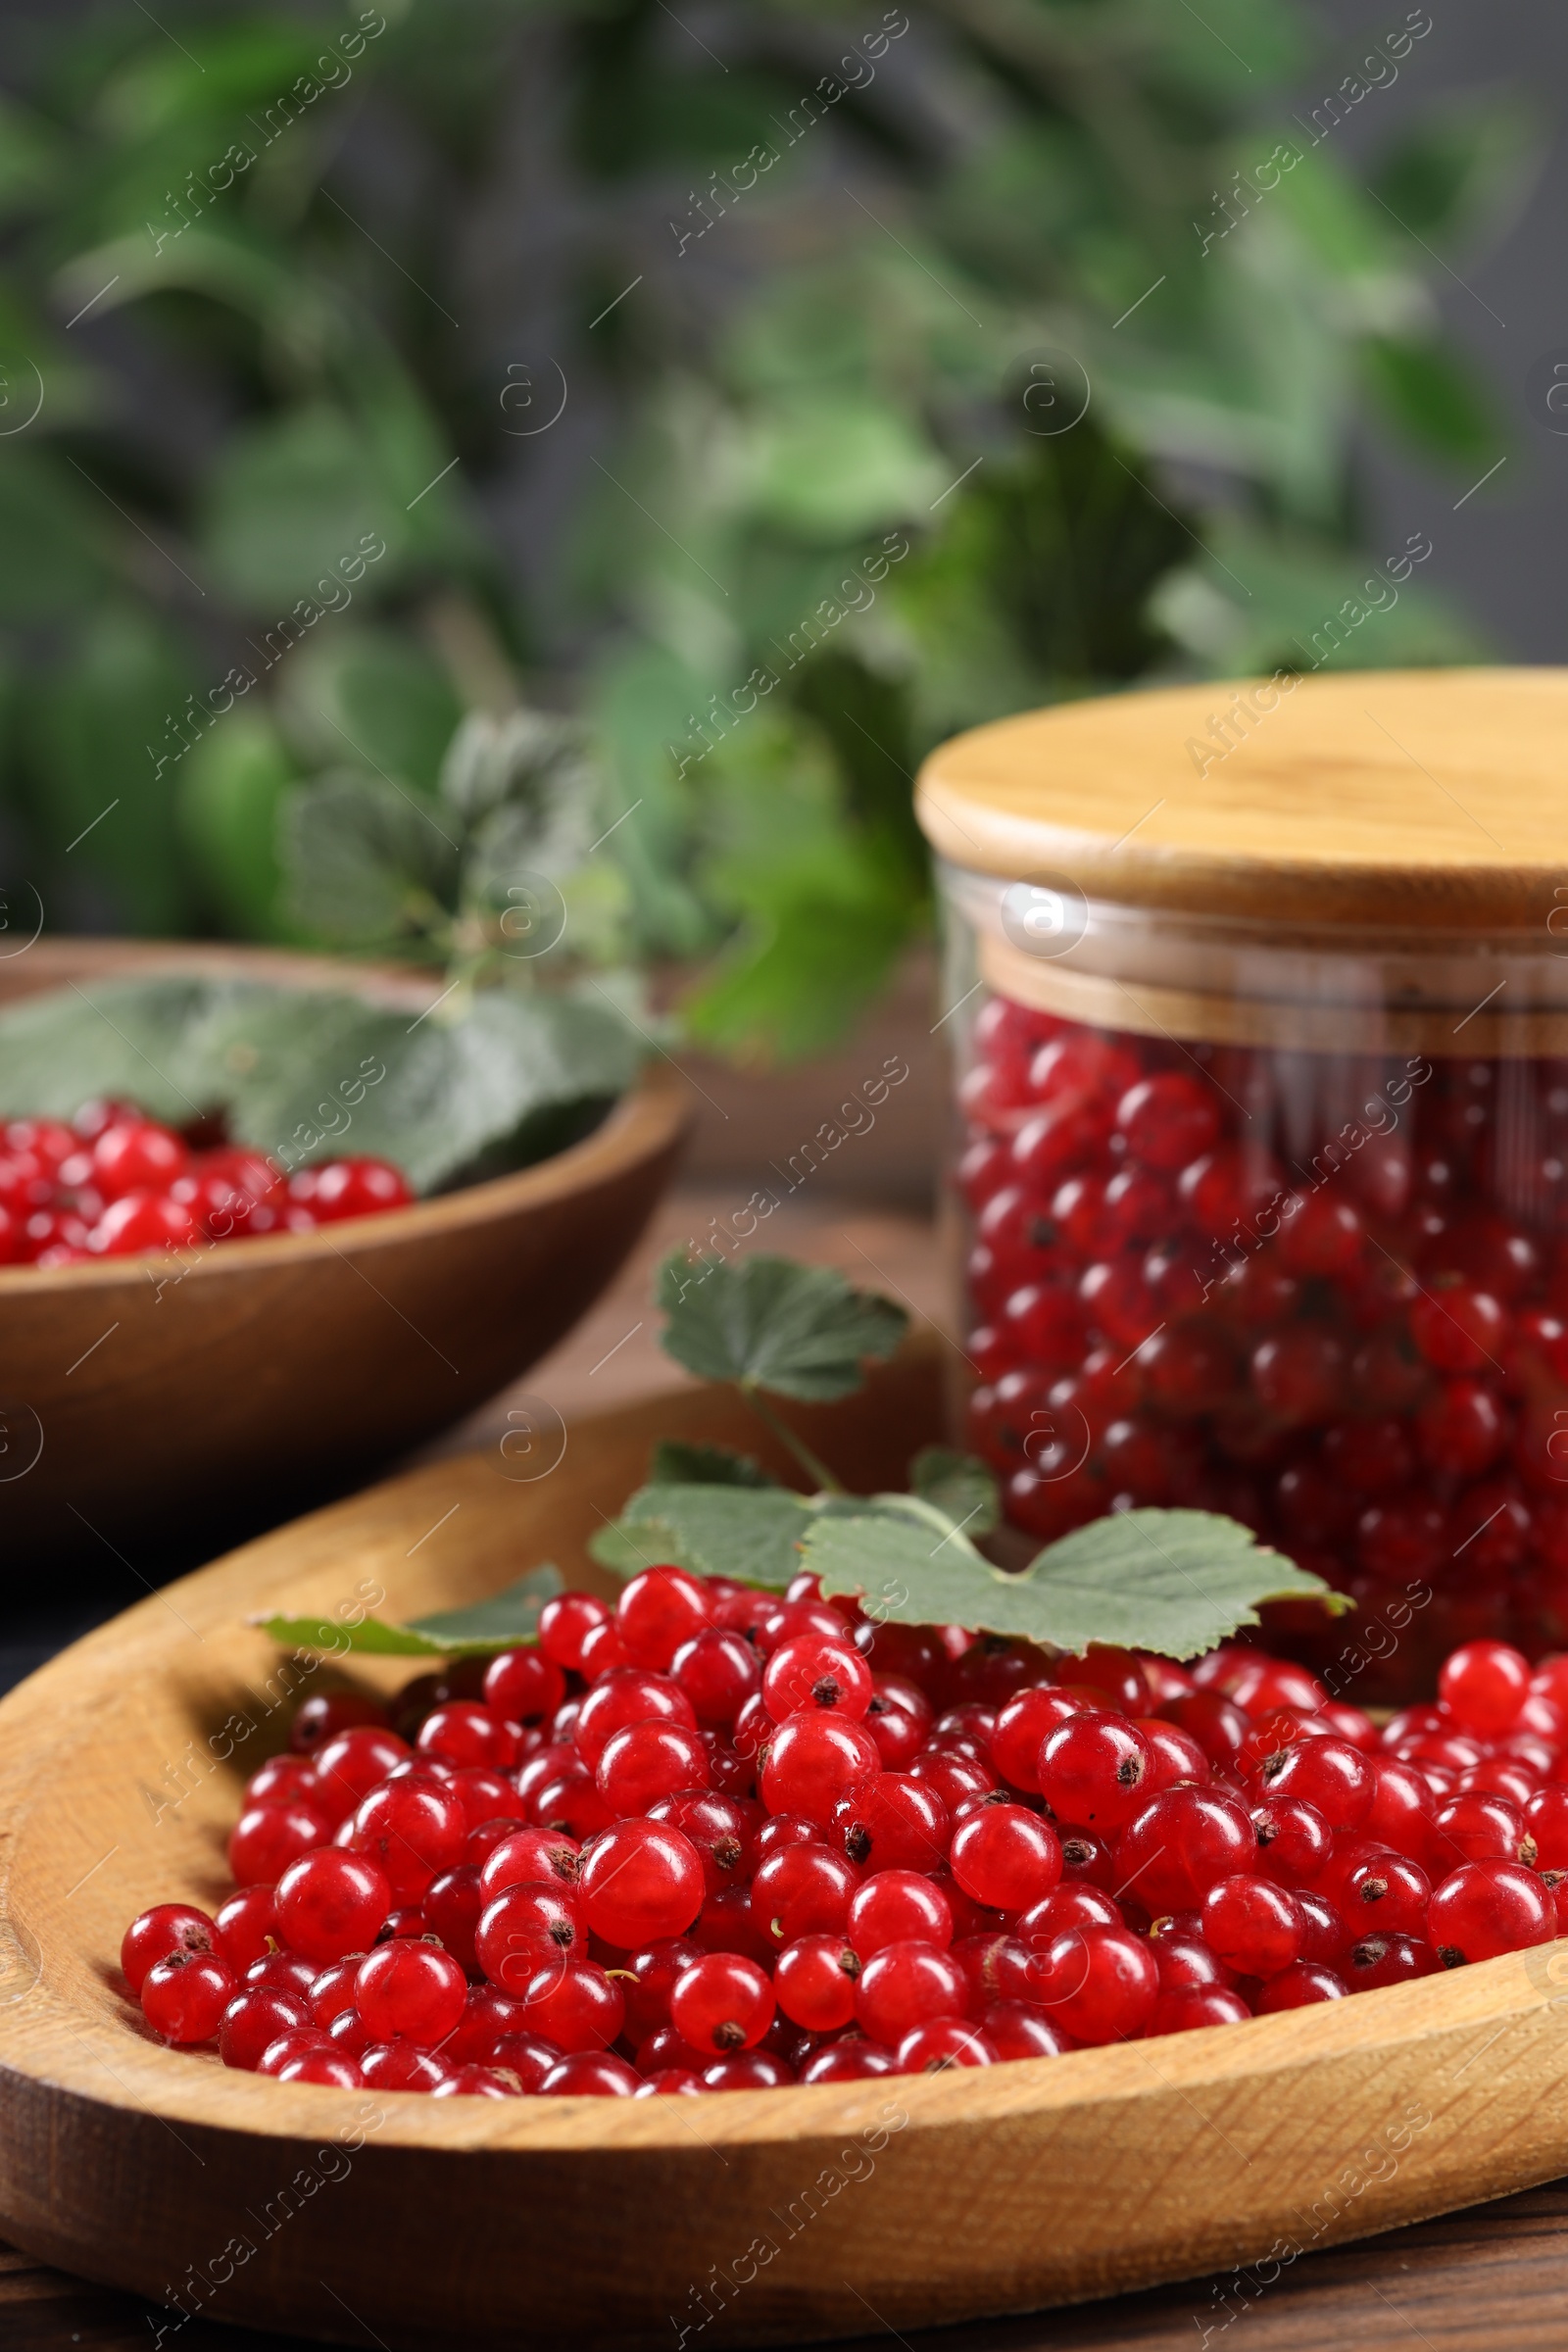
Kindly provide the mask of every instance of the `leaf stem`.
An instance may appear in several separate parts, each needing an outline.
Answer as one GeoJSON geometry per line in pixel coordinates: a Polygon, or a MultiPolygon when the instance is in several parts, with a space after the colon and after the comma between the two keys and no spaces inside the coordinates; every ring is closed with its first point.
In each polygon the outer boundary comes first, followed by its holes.
{"type": "Polygon", "coordinates": [[[847,1491],[843,1485],[806,1444],[763,1399],[759,1390],[751,1381],[743,1379],[736,1384],[753,1411],[788,1449],[817,1484],[820,1492],[843,1495],[847,1491]]]}

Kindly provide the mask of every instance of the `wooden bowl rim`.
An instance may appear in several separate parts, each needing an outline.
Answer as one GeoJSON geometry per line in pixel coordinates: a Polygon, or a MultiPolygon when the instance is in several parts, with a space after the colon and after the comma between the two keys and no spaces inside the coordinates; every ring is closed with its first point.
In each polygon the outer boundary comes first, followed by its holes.
{"type": "MultiPolygon", "coordinates": [[[[437,2101],[415,2094],[375,2091],[378,2145],[415,2149],[563,2152],[685,2149],[694,2133],[716,2147],[822,2141],[895,2114],[894,2130],[969,2128],[1032,2111],[1124,2104],[1158,2086],[1182,2096],[1224,2091],[1263,2073],[1283,2078],[1315,2059],[1354,2057],[1371,2070],[1382,2053],[1473,2028],[1479,2038],[1568,1998],[1568,1953],[1561,1942],[1465,1967],[1448,1975],[1289,2012],[1140,2042],[925,2078],[885,2076],[849,2083],[709,2095],[695,2117],[680,2100],[437,2101]]],[[[311,1606],[310,1584],[357,1534],[400,1546],[405,1533],[424,1527],[432,1494],[450,1498],[453,1478],[483,1483],[489,1473],[480,1455],[419,1470],[294,1523],[164,1589],[78,1641],[0,1700],[0,1817],[10,1828],[0,1851],[0,1919],[5,1915],[10,1845],[39,1799],[33,1734],[92,1713],[108,1680],[162,1673],[190,1680],[185,1642],[167,1635],[171,1603],[191,1631],[233,1629],[263,1608],[311,1606]]],[[[295,2141],[352,2131],[368,2094],[263,2081],[141,2037],[127,2022],[87,2013],[60,1993],[40,2012],[24,1998],[0,2007],[0,2067],[91,2102],[151,2111],[196,2128],[295,2141]]],[[[648,1408],[626,1407],[577,1424],[579,1446],[619,1419],[630,1421],[648,1408]]],[[[49,1994],[47,1953],[39,1954],[41,1988],[49,1994]]]]}
{"type": "MultiPolygon", "coordinates": [[[[307,1233],[274,1233],[203,1248],[180,1277],[208,1282],[340,1256],[345,1241],[360,1254],[444,1234],[538,1208],[616,1176],[672,1143],[690,1117],[691,1095],[675,1066],[650,1062],[588,1137],[526,1168],[416,1201],[404,1208],[340,1220],[307,1233]]],[[[43,1268],[31,1265],[0,1266],[0,1298],[142,1285],[157,1254],[144,1252],[91,1263],[43,1268]]]]}

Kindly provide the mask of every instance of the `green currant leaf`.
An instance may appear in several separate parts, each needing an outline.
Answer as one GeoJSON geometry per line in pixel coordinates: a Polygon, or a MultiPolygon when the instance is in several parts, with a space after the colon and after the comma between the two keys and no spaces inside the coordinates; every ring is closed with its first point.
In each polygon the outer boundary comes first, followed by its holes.
{"type": "Polygon", "coordinates": [[[1259,1601],[1290,1596],[1317,1597],[1333,1612],[1351,1605],[1319,1579],[1257,1542],[1251,1530],[1221,1516],[1194,1510],[1142,1509],[1108,1515],[1047,1546],[1022,1574],[1008,1574],[989,1564],[945,1514],[913,1497],[881,1496],[870,1514],[812,1517],[802,1545],[804,1564],[820,1575],[824,1593],[858,1593],[868,1613],[911,1624],[946,1623],[1021,1638],[1079,1654],[1093,1642],[1117,1644],[1180,1658],[1201,1653],[1256,1618],[1259,1601]]]}
{"type": "Polygon", "coordinates": [[[0,1117],[38,1115],[71,1118],[88,1099],[128,1097],[159,1118],[180,1126],[211,1106],[211,1089],[190,1069],[185,1040],[216,1001],[246,1002],[251,994],[243,985],[221,991],[198,977],[167,976],[130,984],[95,983],[27,997],[0,1015],[0,1117]]]}
{"type": "Polygon", "coordinates": [[[539,1613],[544,1601],[563,1590],[561,1572],[548,1562],[530,1571],[500,1592],[468,1606],[427,1614],[400,1627],[369,1616],[354,1627],[316,1617],[262,1616],[251,1621],[279,1644],[298,1649],[385,1655],[446,1657],[489,1654],[530,1642],[536,1638],[539,1613]]]}
{"type": "Polygon", "coordinates": [[[909,1465],[910,1488],[915,1494],[943,1511],[974,1540],[992,1532],[1001,1520],[1000,1485],[992,1469],[979,1458],[940,1446],[923,1447],[909,1465]]]}
{"type": "Polygon", "coordinates": [[[775,1489],[778,1484],[753,1457],[718,1445],[662,1441],[655,1446],[649,1465],[649,1485],[703,1485],[752,1489],[775,1489]]]}
{"type": "Polygon", "coordinates": [[[390,949],[443,925],[456,902],[461,859],[453,820],[393,780],[349,769],[336,769],[293,789],[283,802],[280,843],[289,914],[309,931],[337,946],[390,949]]]}
{"type": "Polygon", "coordinates": [[[693,1261],[678,1250],[660,1266],[657,1297],[668,1319],[662,1341],[666,1352],[700,1378],[761,1389],[808,1402],[847,1396],[860,1386],[864,1358],[892,1355],[909,1320],[903,1309],[874,1294],[854,1291],[838,1272],[770,1255],[754,1255],[735,1267],[713,1256],[693,1261]]]}
{"type": "Polygon", "coordinates": [[[612,1007],[558,993],[485,989],[459,1018],[419,1016],[353,994],[169,976],[48,992],[0,1013],[0,1116],[69,1116],[93,1096],[125,1097],[177,1127],[221,1106],[231,1138],[269,1153],[288,1168],[347,1152],[386,1157],[422,1193],[538,1159],[584,1134],[634,1076],[640,1050],[634,1033],[612,1007]]]}
{"type": "MultiPolygon", "coordinates": [[[[570,1106],[612,1102],[632,1078],[639,1049],[632,1031],[608,1007],[543,992],[527,995],[499,988],[481,991],[457,1020],[419,1019],[362,1002],[294,992],[213,1025],[210,1041],[235,1139],[309,1161],[344,1149],[384,1156],[398,1164],[420,1193],[543,1155],[531,1141],[532,1123],[570,1106]]],[[[544,1137],[545,1152],[576,1138],[569,1134],[544,1137]]]]}
{"type": "Polygon", "coordinates": [[[617,1522],[590,1539],[589,1549],[599,1563],[628,1576],[652,1565],[678,1565],[700,1575],[723,1575],[747,1584],[782,1590],[802,1566],[799,1544],[813,1512],[810,1500],[781,1488],[751,1488],[704,1483],[646,1486],[631,1497],[617,1522]]]}

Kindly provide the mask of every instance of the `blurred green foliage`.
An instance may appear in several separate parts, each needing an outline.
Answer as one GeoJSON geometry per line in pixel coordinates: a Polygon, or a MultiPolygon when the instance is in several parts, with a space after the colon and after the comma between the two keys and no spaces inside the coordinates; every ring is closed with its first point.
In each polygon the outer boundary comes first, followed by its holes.
{"type": "MultiPolygon", "coordinates": [[[[0,808],[53,920],[314,941],[367,933],[284,882],[280,846],[304,785],[434,807],[445,750],[466,710],[502,716],[525,694],[588,728],[585,934],[597,960],[684,966],[689,1033],[739,1056],[807,1053],[835,1036],[927,915],[926,862],[909,813],[911,772],[942,734],[1014,709],[1129,682],[1291,662],[1361,577],[1351,435],[1368,424],[1473,478],[1502,450],[1485,399],[1438,329],[1427,274],[1480,229],[1528,163],[1529,123],[1493,100],[1446,110],[1351,170],[1343,123],[1374,123],[1385,80],[1422,70],[1420,8],[1362,64],[1334,54],[1284,0],[712,0],[675,15],[655,0],[400,0],[329,17],[279,4],[245,14],[110,9],[47,28],[0,122],[0,808]]],[[[1470,658],[1466,634],[1415,586],[1334,658],[1375,665],[1470,658]]]]}

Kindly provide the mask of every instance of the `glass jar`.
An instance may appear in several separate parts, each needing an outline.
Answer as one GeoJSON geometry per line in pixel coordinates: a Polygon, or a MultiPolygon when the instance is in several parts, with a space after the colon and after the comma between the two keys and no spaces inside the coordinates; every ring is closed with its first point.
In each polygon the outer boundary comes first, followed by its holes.
{"type": "Polygon", "coordinates": [[[1535,1655],[1568,1645],[1568,862],[1561,752],[1568,743],[1568,672],[1494,671],[1275,680],[1082,703],[983,728],[940,749],[921,773],[919,813],[941,860],[947,942],[943,1029],[956,1048],[957,1120],[952,1190],[963,1259],[964,1441],[1001,1475],[1008,1521],[1035,1544],[1133,1504],[1189,1505],[1229,1514],[1357,1600],[1346,1619],[1298,1602],[1265,1610],[1265,1638],[1364,1701],[1429,1689],[1437,1660],[1457,1642],[1495,1635],[1535,1655]]]}

